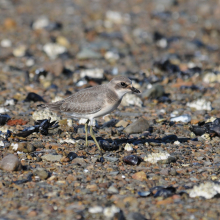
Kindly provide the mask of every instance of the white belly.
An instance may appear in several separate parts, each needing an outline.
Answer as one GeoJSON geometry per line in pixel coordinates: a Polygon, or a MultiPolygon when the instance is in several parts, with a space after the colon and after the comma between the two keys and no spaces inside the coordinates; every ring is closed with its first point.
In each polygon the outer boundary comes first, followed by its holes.
{"type": "Polygon", "coordinates": [[[117,108],[121,101],[120,99],[118,102],[113,105],[107,105],[98,112],[97,112],[93,114],[86,115],[86,118],[91,119],[106,115],[107,114],[108,114],[117,108]]]}

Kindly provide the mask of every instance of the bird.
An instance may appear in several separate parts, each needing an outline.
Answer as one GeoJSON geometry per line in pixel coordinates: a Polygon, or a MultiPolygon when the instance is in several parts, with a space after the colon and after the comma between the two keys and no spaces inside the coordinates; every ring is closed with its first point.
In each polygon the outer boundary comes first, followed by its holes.
{"type": "Polygon", "coordinates": [[[128,78],[124,76],[115,76],[111,81],[106,84],[99,85],[92,87],[87,88],[80,90],[77,92],[62,100],[48,104],[45,104],[44,107],[52,111],[57,111],[68,114],[74,118],[82,118],[87,119],[85,126],[85,135],[86,147],[88,147],[88,125],[91,121],[90,128],[90,134],[94,141],[102,156],[102,150],[93,132],[92,125],[95,118],[103,116],[108,114],[117,108],[121,102],[122,99],[125,94],[131,92],[136,93],[140,93],[139,90],[132,86],[132,81],[128,78]]]}

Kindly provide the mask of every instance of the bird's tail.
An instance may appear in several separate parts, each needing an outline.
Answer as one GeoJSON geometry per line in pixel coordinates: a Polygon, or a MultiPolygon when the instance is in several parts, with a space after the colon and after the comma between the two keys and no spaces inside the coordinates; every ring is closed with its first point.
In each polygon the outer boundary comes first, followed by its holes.
{"type": "Polygon", "coordinates": [[[37,107],[45,109],[45,108],[49,109],[53,111],[60,111],[60,108],[63,103],[63,100],[55,102],[48,104],[41,104],[37,106],[37,107]]]}

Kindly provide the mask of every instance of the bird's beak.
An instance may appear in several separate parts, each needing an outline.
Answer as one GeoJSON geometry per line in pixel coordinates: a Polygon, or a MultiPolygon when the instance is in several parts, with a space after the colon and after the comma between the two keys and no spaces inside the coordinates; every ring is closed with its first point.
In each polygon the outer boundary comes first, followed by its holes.
{"type": "Polygon", "coordinates": [[[140,91],[132,86],[130,88],[132,92],[136,93],[140,93],[140,91]]]}

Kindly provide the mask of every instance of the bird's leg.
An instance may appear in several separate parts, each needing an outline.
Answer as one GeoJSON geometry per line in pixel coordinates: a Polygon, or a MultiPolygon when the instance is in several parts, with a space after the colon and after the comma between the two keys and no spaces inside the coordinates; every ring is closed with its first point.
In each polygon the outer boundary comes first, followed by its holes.
{"type": "Polygon", "coordinates": [[[102,158],[103,156],[102,150],[98,143],[94,134],[93,133],[92,125],[90,125],[90,134],[93,139],[95,142],[95,143],[99,150],[101,155],[102,158]]]}
{"type": "Polygon", "coordinates": [[[85,136],[86,143],[86,147],[88,147],[88,125],[90,120],[88,119],[85,124],[85,134],[86,138],[85,136]]]}

